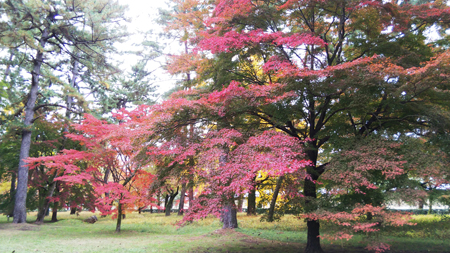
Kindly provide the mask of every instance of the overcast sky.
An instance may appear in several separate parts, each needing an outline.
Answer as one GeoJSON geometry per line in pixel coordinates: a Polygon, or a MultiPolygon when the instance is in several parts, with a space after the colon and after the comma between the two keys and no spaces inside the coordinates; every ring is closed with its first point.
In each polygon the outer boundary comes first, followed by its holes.
{"type": "MultiPolygon", "coordinates": [[[[128,5],[128,9],[126,16],[131,18],[131,22],[129,25],[129,31],[137,35],[132,36],[128,42],[123,44],[122,50],[129,50],[133,43],[137,43],[143,39],[139,36],[140,32],[145,32],[151,30],[155,32],[161,31],[161,29],[152,21],[157,18],[158,12],[158,8],[167,8],[166,0],[119,0],[120,4],[128,5]]],[[[175,82],[175,77],[170,76],[164,70],[159,70],[157,73],[159,79],[156,83],[159,87],[157,92],[161,94],[171,89],[175,82]]],[[[128,59],[124,58],[124,65],[130,65],[134,61],[130,58],[128,59]]],[[[153,65],[149,66],[149,69],[154,69],[159,67],[158,62],[153,65]]],[[[164,60],[162,57],[160,61],[164,60]]]]}
{"type": "Polygon", "coordinates": [[[139,30],[148,30],[148,26],[150,25],[151,20],[155,18],[158,12],[158,8],[163,8],[168,7],[164,0],[119,0],[119,2],[125,5],[129,6],[128,16],[132,18],[132,22],[130,27],[139,30]]]}

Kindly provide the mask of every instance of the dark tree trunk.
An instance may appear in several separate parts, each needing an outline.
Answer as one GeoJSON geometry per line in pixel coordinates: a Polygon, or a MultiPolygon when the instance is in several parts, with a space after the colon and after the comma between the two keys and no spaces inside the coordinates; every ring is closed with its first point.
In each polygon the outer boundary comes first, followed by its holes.
{"type": "Polygon", "coordinates": [[[274,214],[276,203],[277,198],[283,181],[283,176],[280,176],[277,181],[275,189],[273,193],[272,199],[270,205],[267,220],[269,222],[273,222],[274,220],[274,214]]]}
{"type": "Polygon", "coordinates": [[[194,191],[192,186],[190,189],[189,187],[189,195],[188,193],[189,201],[189,207],[190,209],[193,205],[194,195],[194,191]]]}
{"type": "MultiPolygon", "coordinates": [[[[313,143],[310,151],[306,151],[307,156],[313,164],[313,166],[307,168],[307,172],[312,180],[306,178],[304,181],[305,210],[308,213],[316,211],[318,205],[314,202],[317,198],[317,191],[315,182],[323,171],[323,165],[316,168],[318,154],[317,149],[313,143]]],[[[320,244],[320,225],[318,220],[307,220],[307,243],[305,253],[322,253],[323,251],[320,244]]]]}
{"type": "Polygon", "coordinates": [[[424,204],[424,200],[420,199],[418,203],[418,208],[421,210],[423,210],[424,204]]]}
{"type": "Polygon", "coordinates": [[[223,229],[232,228],[230,229],[238,228],[237,219],[237,210],[232,197],[231,200],[223,206],[221,214],[221,220],[223,223],[223,229]]]}
{"type": "MultiPolygon", "coordinates": [[[[306,223],[308,230],[308,232],[305,253],[322,253],[323,251],[320,245],[320,225],[318,220],[308,220],[306,223]]],[[[316,208],[313,202],[311,206],[311,200],[315,200],[317,198],[316,191],[316,184],[309,179],[305,179],[304,190],[304,194],[306,198],[306,205],[309,210],[307,211],[310,212],[315,211],[316,208]]],[[[313,179],[314,181],[314,176],[313,179]]]]}
{"type": "Polygon", "coordinates": [[[115,232],[119,233],[121,230],[121,224],[123,215],[122,214],[122,205],[119,201],[118,207],[118,211],[117,220],[116,228],[115,232]]]}
{"type": "Polygon", "coordinates": [[[161,205],[161,199],[160,192],[158,192],[157,195],[157,204],[159,208],[161,205]]]}
{"type": "Polygon", "coordinates": [[[166,196],[165,214],[165,216],[170,216],[172,207],[173,207],[173,202],[176,196],[177,196],[179,191],[179,187],[178,186],[176,192],[172,190],[170,190],[168,194],[166,196]]]}
{"type": "Polygon", "coordinates": [[[51,220],[52,222],[56,222],[58,221],[57,217],[58,207],[59,209],[59,204],[58,202],[54,202],[54,205],[52,209],[52,216],[51,220]]]}
{"type": "Polygon", "coordinates": [[[237,212],[242,212],[243,204],[243,195],[241,195],[243,194],[239,195],[238,200],[237,212]]]}
{"type": "Polygon", "coordinates": [[[249,192],[247,202],[247,216],[256,215],[256,189],[254,188],[249,192]]]}
{"type": "Polygon", "coordinates": [[[184,214],[185,195],[186,193],[186,184],[183,184],[182,187],[181,192],[179,205],[178,210],[178,215],[180,216],[184,214]]]}
{"type": "MultiPolygon", "coordinates": [[[[57,222],[58,221],[57,216],[59,205],[59,201],[55,201],[57,202],[54,202],[52,210],[52,217],[51,221],[53,222],[57,222]]],[[[57,196],[59,195],[60,189],[60,184],[57,182],[56,181],[55,194],[53,195],[57,196]]]]}
{"type": "MultiPolygon", "coordinates": [[[[321,248],[319,234],[320,236],[320,225],[318,220],[308,220],[307,223],[307,245],[305,251],[305,253],[322,253],[323,251],[321,248]]],[[[316,199],[316,184],[308,179],[305,179],[304,190],[304,194],[306,198],[311,198],[316,199]]],[[[308,211],[312,211],[314,210],[310,210],[308,211]]],[[[309,202],[308,200],[305,201],[309,202]]]]}
{"type": "Polygon", "coordinates": [[[170,216],[171,214],[171,210],[173,206],[173,201],[174,199],[170,197],[169,197],[168,201],[165,207],[165,216],[170,216]]]}
{"type": "Polygon", "coordinates": [[[43,197],[44,198],[41,204],[38,209],[37,219],[36,219],[35,223],[43,223],[44,221],[44,219],[49,209],[50,201],[50,199],[53,195],[54,189],[55,191],[56,182],[54,182],[49,185],[49,189],[48,190],[44,192],[43,197]]]}
{"type": "Polygon", "coordinates": [[[316,236],[320,235],[320,225],[318,221],[316,220],[309,220],[311,221],[307,221],[307,229],[308,227],[307,234],[307,245],[305,251],[305,253],[322,253],[323,251],[321,248],[320,242],[320,238],[316,236]]]}
{"type": "Polygon", "coordinates": [[[428,206],[428,214],[432,214],[433,210],[432,206],[433,204],[433,199],[431,195],[431,192],[429,195],[428,203],[429,201],[428,206]]]}
{"type": "Polygon", "coordinates": [[[70,215],[72,215],[76,214],[77,210],[77,208],[75,207],[71,207],[70,210],[70,215]]]}
{"type": "MultiPolygon", "coordinates": [[[[164,201],[164,212],[167,214],[166,210],[168,205],[169,198],[169,194],[166,194],[164,201]]],[[[170,212],[169,210],[169,214],[170,216],[170,212]]]]}
{"type": "MultiPolygon", "coordinates": [[[[31,126],[33,122],[34,114],[34,109],[38,94],[40,72],[43,61],[44,51],[38,50],[35,57],[33,64],[31,87],[29,92],[25,110],[25,118],[23,123],[21,147],[19,156],[18,179],[15,197],[14,216],[13,223],[26,223],[26,203],[28,180],[28,168],[25,163],[24,159],[28,158],[31,144],[31,126]]],[[[49,38],[50,33],[48,28],[45,28],[42,33],[39,43],[42,48],[44,48],[49,38]]]]}

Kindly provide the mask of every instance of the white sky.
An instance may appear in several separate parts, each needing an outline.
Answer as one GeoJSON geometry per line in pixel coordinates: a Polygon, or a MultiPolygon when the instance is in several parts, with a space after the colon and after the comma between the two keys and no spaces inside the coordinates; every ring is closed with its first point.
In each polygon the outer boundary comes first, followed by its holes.
{"type": "MultiPolygon", "coordinates": [[[[130,40],[122,45],[122,50],[130,50],[134,43],[139,43],[143,38],[138,34],[151,30],[155,32],[159,32],[163,30],[153,21],[158,17],[158,8],[167,8],[168,6],[165,0],[119,0],[120,4],[128,5],[128,10],[125,16],[131,19],[131,23],[128,24],[129,32],[134,33],[130,40]]],[[[159,81],[156,83],[159,87],[157,92],[161,94],[171,89],[175,82],[175,77],[170,76],[164,70],[159,70],[157,73],[159,81]]],[[[123,57],[124,66],[130,66],[133,62],[133,57],[123,57]]],[[[159,67],[159,64],[155,63],[154,65],[150,65],[147,69],[155,69],[159,67]]],[[[160,61],[164,61],[163,57],[160,61]]]]}
{"type": "Polygon", "coordinates": [[[148,30],[152,19],[156,18],[158,12],[158,8],[166,8],[167,6],[165,0],[119,0],[120,4],[128,5],[129,8],[127,16],[132,18],[132,22],[130,26],[131,27],[136,30],[148,30]]]}

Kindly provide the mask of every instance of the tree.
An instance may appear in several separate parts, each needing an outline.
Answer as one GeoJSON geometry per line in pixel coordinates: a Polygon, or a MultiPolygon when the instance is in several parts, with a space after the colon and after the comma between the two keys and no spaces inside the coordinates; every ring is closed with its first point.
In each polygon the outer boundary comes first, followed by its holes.
{"type": "Polygon", "coordinates": [[[74,1],[4,1],[0,2],[3,19],[1,23],[2,31],[0,44],[4,47],[15,48],[30,64],[27,69],[31,74],[30,88],[23,113],[24,113],[22,139],[19,162],[18,179],[14,212],[14,223],[22,223],[26,221],[26,207],[25,203],[27,186],[28,170],[23,160],[29,157],[29,150],[31,143],[31,126],[34,121],[35,110],[51,104],[36,104],[39,92],[43,85],[39,82],[42,74],[50,74],[43,71],[43,66],[53,67],[50,58],[62,59],[73,56],[77,61],[87,67],[93,66],[89,63],[102,63],[106,68],[106,54],[111,50],[113,42],[121,38],[124,34],[121,29],[121,22],[123,18],[123,7],[112,1],[74,1]]]}
{"type": "MultiPolygon", "coordinates": [[[[221,96],[217,94],[210,94],[198,100],[191,101],[184,98],[170,100],[151,108],[151,112],[144,124],[148,128],[153,129],[149,134],[161,141],[160,145],[152,146],[148,153],[155,161],[168,161],[167,168],[186,165],[194,156],[196,160],[192,170],[204,186],[201,195],[196,199],[193,207],[189,209],[183,220],[185,222],[211,214],[219,215],[224,223],[224,228],[237,228],[236,209],[233,197],[243,194],[253,185],[254,176],[259,171],[265,171],[271,175],[281,175],[294,172],[310,163],[304,160],[300,143],[283,134],[272,132],[266,132],[247,137],[234,129],[220,127],[213,123],[204,125],[205,129],[198,132],[196,139],[189,140],[188,145],[172,135],[172,131],[163,131],[159,129],[179,129],[190,121],[184,121],[192,116],[201,122],[209,115],[221,110],[221,106],[215,107],[210,106],[221,96]]],[[[173,95],[187,94],[184,90],[173,95]]]]}
{"type": "Polygon", "coordinates": [[[84,120],[79,124],[73,124],[74,129],[79,132],[75,134],[67,134],[67,137],[85,147],[85,150],[64,150],[60,153],[53,156],[40,157],[27,159],[31,169],[43,166],[49,169],[47,175],[55,174],[59,176],[54,180],[65,182],[71,185],[92,185],[95,196],[94,205],[90,209],[94,211],[94,206],[104,214],[114,214],[113,218],[117,218],[116,232],[120,232],[122,216],[126,209],[142,202],[146,202],[147,195],[134,193],[138,187],[142,186],[142,180],[151,183],[153,176],[144,170],[146,160],[142,155],[142,141],[133,137],[139,135],[134,126],[133,115],[124,110],[115,115],[116,119],[123,122],[119,124],[110,124],[105,121],[98,120],[91,115],[86,114],[84,120]],[[111,208],[116,204],[117,208],[111,208]]]}
{"type": "MultiPolygon", "coordinates": [[[[449,52],[435,49],[426,44],[424,33],[428,27],[435,25],[438,31],[448,21],[450,9],[441,1],[414,5],[408,2],[361,1],[278,1],[222,0],[209,6],[198,0],[196,10],[214,9],[209,18],[204,19],[205,28],[197,32],[192,40],[197,46],[197,55],[209,57],[209,65],[197,73],[216,100],[212,106],[217,108],[215,120],[220,121],[246,117],[247,124],[232,124],[236,129],[257,121],[269,128],[275,128],[304,143],[305,152],[312,165],[306,169],[308,176],[297,180],[303,180],[304,210],[311,218],[307,220],[308,232],[306,252],[322,252],[320,244],[319,221],[314,214],[320,211],[317,189],[322,175],[327,169],[327,161],[321,158],[321,149],[328,147],[338,147],[342,137],[364,138],[371,135],[383,138],[401,133],[413,133],[419,131],[435,131],[434,126],[439,126],[448,108],[448,99],[444,97],[449,87],[447,81],[449,52]],[[263,88],[266,93],[261,95],[263,88]]],[[[361,207],[354,205],[355,213],[360,213],[361,207]]],[[[187,24],[187,30],[195,30],[187,24]]],[[[404,175],[404,170],[395,176],[404,175]]],[[[380,251],[385,247],[379,244],[380,251]]]]}

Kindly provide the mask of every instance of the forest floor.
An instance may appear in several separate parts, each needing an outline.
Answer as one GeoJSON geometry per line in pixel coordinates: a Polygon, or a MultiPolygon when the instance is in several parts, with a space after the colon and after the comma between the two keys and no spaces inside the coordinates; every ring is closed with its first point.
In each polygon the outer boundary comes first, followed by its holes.
{"type": "MultiPolygon", "coordinates": [[[[33,252],[132,252],[265,252],[302,252],[305,246],[306,238],[306,227],[304,222],[291,215],[286,215],[278,222],[269,223],[260,221],[260,216],[248,217],[244,214],[238,214],[239,229],[231,230],[222,230],[218,219],[214,217],[195,222],[179,229],[175,224],[181,218],[174,214],[166,218],[164,214],[136,213],[131,213],[123,220],[121,233],[114,233],[116,222],[109,217],[102,218],[97,214],[99,221],[94,224],[85,223],[81,220],[91,217],[92,212],[81,212],[79,216],[71,215],[67,212],[60,212],[58,216],[59,222],[49,222],[39,225],[33,223],[36,213],[28,213],[28,224],[13,224],[4,216],[0,216],[0,252],[26,253],[33,252]]],[[[379,237],[392,246],[390,252],[450,252],[450,218],[443,216],[424,215],[415,217],[416,226],[389,228],[384,228],[379,237]]],[[[347,241],[337,241],[332,244],[327,241],[322,241],[323,250],[328,253],[361,252],[366,252],[363,235],[358,235],[347,241]]],[[[325,233],[334,232],[337,228],[323,224],[322,229],[325,233]]]]}

